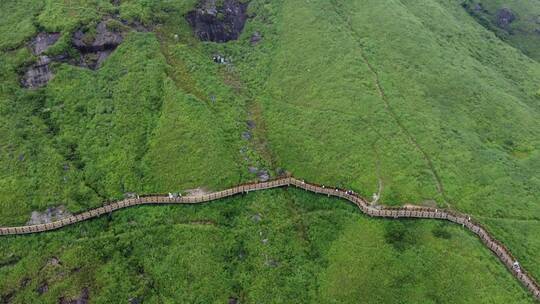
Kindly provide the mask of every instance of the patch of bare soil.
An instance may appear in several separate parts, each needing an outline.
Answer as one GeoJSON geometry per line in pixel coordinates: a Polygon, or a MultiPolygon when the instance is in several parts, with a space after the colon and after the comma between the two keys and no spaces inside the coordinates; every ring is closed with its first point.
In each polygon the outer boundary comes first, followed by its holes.
{"type": "Polygon", "coordinates": [[[66,210],[65,206],[61,205],[57,207],[51,207],[42,212],[34,211],[31,214],[31,219],[25,224],[30,225],[34,225],[41,224],[50,223],[54,221],[63,219],[63,218],[71,216],[72,214],[66,210]]]}
{"type": "Polygon", "coordinates": [[[412,209],[416,208],[420,208],[429,207],[436,208],[437,206],[437,205],[436,201],[432,200],[425,200],[420,203],[420,205],[408,204],[403,205],[404,208],[412,209]]]}
{"type": "Polygon", "coordinates": [[[189,189],[185,190],[185,196],[199,196],[203,195],[211,193],[210,192],[209,190],[202,188],[196,188],[192,189],[189,189]]]}

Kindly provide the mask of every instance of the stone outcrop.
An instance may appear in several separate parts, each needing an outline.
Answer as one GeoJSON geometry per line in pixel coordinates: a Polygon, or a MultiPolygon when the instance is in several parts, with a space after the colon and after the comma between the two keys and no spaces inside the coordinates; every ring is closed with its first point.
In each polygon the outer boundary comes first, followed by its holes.
{"type": "Polygon", "coordinates": [[[100,67],[103,62],[117,47],[117,46],[123,42],[123,32],[110,30],[107,26],[107,21],[105,20],[98,23],[94,32],[84,32],[81,30],[76,31],[73,35],[72,40],[72,45],[81,53],[81,57],[79,63],[80,66],[87,67],[91,69],[96,69],[100,67]]]}
{"type": "Polygon", "coordinates": [[[27,69],[22,78],[21,81],[22,86],[28,88],[33,89],[41,87],[45,85],[53,78],[53,74],[49,66],[51,59],[47,56],[40,56],[36,62],[27,69]]]}
{"type": "Polygon", "coordinates": [[[107,26],[107,21],[100,21],[97,25],[94,33],[86,32],[86,33],[81,30],[76,31],[73,35],[72,42],[73,46],[80,51],[84,53],[104,51],[108,50],[112,50],[116,48],[123,40],[122,33],[114,31],[109,30],[107,26]]]}
{"type": "Polygon", "coordinates": [[[104,60],[115,50],[117,46],[123,42],[123,32],[110,30],[107,25],[112,19],[108,19],[98,23],[95,30],[84,32],[80,29],[73,34],[71,41],[73,47],[78,50],[80,54],[79,58],[70,58],[67,54],[55,56],[50,56],[44,55],[45,51],[57,41],[60,37],[60,33],[40,33],[30,42],[28,46],[34,55],[38,56],[36,61],[26,69],[21,79],[21,85],[26,88],[33,89],[45,86],[54,76],[50,66],[54,62],[68,62],[71,64],[92,69],[96,69],[100,67],[104,60]]]}
{"type": "Polygon", "coordinates": [[[53,60],[62,60],[64,56],[58,56],[54,58],[44,55],[45,51],[51,46],[56,43],[60,36],[60,33],[49,33],[41,32],[33,39],[31,41],[28,46],[34,55],[38,56],[36,62],[29,66],[21,78],[21,86],[32,89],[41,87],[48,83],[54,76],[49,66],[53,60]]]}
{"type": "MultiPolygon", "coordinates": [[[[30,89],[34,89],[45,86],[54,76],[49,64],[55,62],[65,62],[73,65],[95,70],[99,68],[108,56],[123,42],[125,34],[130,31],[148,32],[152,29],[137,21],[131,21],[121,20],[119,15],[115,15],[106,17],[93,28],[81,27],[71,36],[71,44],[74,49],[78,51],[78,55],[72,57],[66,53],[61,55],[53,56],[44,55],[45,51],[59,39],[61,35],[60,33],[48,33],[42,32],[38,34],[29,42],[28,47],[37,58],[35,62],[27,67],[21,78],[20,82],[22,86],[30,89]]],[[[112,1],[113,5],[118,5],[118,1],[112,1]]]]}
{"type": "Polygon", "coordinates": [[[247,17],[247,3],[240,2],[239,0],[223,0],[222,4],[218,5],[216,0],[201,0],[197,8],[186,15],[186,19],[193,29],[194,33],[200,40],[217,42],[221,43],[238,39],[244,27],[247,17]]]}
{"type": "Polygon", "coordinates": [[[48,208],[44,212],[32,211],[30,220],[27,223],[27,225],[33,225],[49,223],[58,220],[71,216],[72,214],[65,210],[65,207],[61,205],[62,206],[48,208]]]}
{"type": "Polygon", "coordinates": [[[34,55],[40,55],[44,53],[48,48],[56,43],[56,42],[60,37],[60,33],[50,33],[40,32],[30,43],[30,47],[34,55]]]}

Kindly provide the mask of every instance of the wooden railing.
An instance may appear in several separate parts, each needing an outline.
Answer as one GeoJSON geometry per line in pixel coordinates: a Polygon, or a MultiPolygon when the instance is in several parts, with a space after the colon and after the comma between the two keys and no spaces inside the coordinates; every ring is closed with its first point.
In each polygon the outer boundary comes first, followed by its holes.
{"type": "Polygon", "coordinates": [[[335,188],[331,188],[316,184],[309,183],[292,177],[286,177],[264,182],[239,185],[229,189],[217,192],[195,196],[170,197],[166,195],[149,195],[112,202],[100,207],[61,219],[50,223],[15,227],[0,227],[0,235],[12,235],[36,233],[53,230],[69,225],[107,214],[119,209],[145,204],[195,204],[207,202],[254,191],[289,186],[294,186],[311,192],[345,199],[358,206],[361,211],[371,217],[398,218],[420,218],[446,220],[461,225],[476,234],[487,248],[491,250],[508,269],[533,295],[535,299],[540,300],[540,288],[537,282],[522,267],[515,264],[516,260],[509,250],[497,240],[480,224],[466,215],[458,212],[442,209],[423,207],[392,208],[380,206],[376,207],[372,206],[364,199],[351,191],[335,188]]]}

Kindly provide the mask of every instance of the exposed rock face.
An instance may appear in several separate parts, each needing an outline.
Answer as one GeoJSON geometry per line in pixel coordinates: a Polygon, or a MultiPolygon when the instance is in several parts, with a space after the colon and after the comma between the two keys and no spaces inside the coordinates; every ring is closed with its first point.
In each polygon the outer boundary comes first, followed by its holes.
{"type": "Polygon", "coordinates": [[[96,52],[109,50],[113,50],[123,41],[123,37],[121,33],[110,31],[107,27],[107,21],[102,21],[97,25],[95,35],[91,35],[90,33],[85,33],[80,30],[74,33],[72,40],[73,46],[83,53],[96,52]]]}
{"type": "MultiPolygon", "coordinates": [[[[53,78],[53,74],[49,66],[53,59],[42,54],[59,39],[60,35],[59,33],[47,33],[41,32],[30,42],[29,47],[34,55],[40,55],[35,63],[28,67],[21,80],[21,83],[24,87],[33,89],[41,87],[48,83],[53,78]]],[[[63,58],[58,58],[56,59],[60,60],[63,58]]]]}
{"type": "Polygon", "coordinates": [[[79,66],[86,67],[94,70],[99,68],[102,64],[109,56],[113,51],[111,50],[104,50],[106,51],[101,51],[93,53],[89,53],[81,54],[81,59],[79,63],[79,66]]]}
{"type": "Polygon", "coordinates": [[[61,206],[49,208],[43,212],[33,211],[31,214],[31,219],[25,224],[30,225],[43,224],[52,222],[70,216],[72,214],[65,210],[65,207],[61,205],[61,206]]]}
{"type": "Polygon", "coordinates": [[[123,42],[123,33],[112,31],[107,28],[107,21],[102,21],[97,25],[95,33],[86,32],[86,33],[81,30],[76,31],[72,38],[72,43],[74,47],[80,51],[81,55],[80,66],[87,67],[93,69],[99,68],[104,60],[115,50],[117,46],[123,42]]]}
{"type": "MultiPolygon", "coordinates": [[[[44,55],[45,51],[59,39],[61,35],[60,33],[48,33],[42,32],[36,35],[28,45],[33,54],[39,57],[36,62],[29,66],[21,77],[20,82],[22,86],[30,89],[34,89],[45,86],[54,76],[49,64],[56,62],[64,62],[73,65],[93,69],[98,69],[109,55],[123,42],[125,33],[133,30],[141,32],[147,32],[152,29],[137,21],[129,21],[120,19],[120,15],[110,15],[97,24],[96,28],[88,31],[84,31],[80,29],[73,34],[71,38],[71,43],[73,47],[79,51],[80,56],[73,58],[66,54],[55,56],[50,56],[44,55]]],[[[111,0],[111,3],[116,6],[121,2],[118,0],[111,0]]]]}
{"type": "Polygon", "coordinates": [[[507,8],[502,8],[497,12],[496,19],[496,23],[498,27],[505,29],[513,22],[516,18],[515,14],[509,9],[507,8]]]}
{"type": "Polygon", "coordinates": [[[220,43],[238,39],[238,38],[244,27],[245,22],[247,18],[247,3],[242,3],[238,0],[223,0],[223,6],[218,6],[215,0],[201,0],[197,9],[189,12],[186,17],[187,20],[200,40],[207,41],[220,42],[220,43]]]}
{"type": "Polygon", "coordinates": [[[44,52],[51,46],[56,43],[56,42],[60,37],[60,33],[49,33],[41,32],[31,41],[30,46],[30,47],[32,51],[35,55],[40,55],[44,52]]]}
{"type": "Polygon", "coordinates": [[[54,62],[64,62],[68,60],[67,55],[60,55],[51,57],[44,55],[40,55],[35,63],[28,67],[21,79],[21,84],[24,88],[34,89],[45,86],[54,76],[50,68],[50,64],[54,62]]]}
{"type": "Polygon", "coordinates": [[[42,54],[60,38],[60,33],[40,33],[28,44],[34,55],[39,56],[37,61],[28,68],[21,79],[21,86],[32,89],[41,87],[47,84],[54,76],[50,68],[51,62],[67,62],[71,64],[92,69],[96,69],[100,67],[104,60],[115,50],[118,45],[122,43],[125,31],[131,29],[143,31],[148,31],[143,26],[137,23],[130,24],[124,23],[112,18],[108,18],[97,24],[95,30],[85,32],[81,30],[76,31],[73,35],[71,41],[74,48],[78,50],[80,54],[80,58],[69,58],[68,55],[62,55],[51,57],[42,54]],[[112,20],[125,26],[123,29],[112,30],[108,28],[108,24],[112,20]]]}
{"type": "Polygon", "coordinates": [[[53,74],[49,66],[51,59],[46,56],[40,56],[35,64],[29,67],[21,79],[21,83],[24,87],[33,89],[41,87],[45,85],[53,78],[53,74]]]}

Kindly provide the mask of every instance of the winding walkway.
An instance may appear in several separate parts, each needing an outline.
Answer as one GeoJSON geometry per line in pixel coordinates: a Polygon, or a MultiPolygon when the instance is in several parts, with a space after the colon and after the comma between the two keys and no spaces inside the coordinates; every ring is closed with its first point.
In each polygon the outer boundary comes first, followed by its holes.
{"type": "Polygon", "coordinates": [[[372,217],[395,218],[420,218],[446,220],[463,226],[478,236],[485,246],[489,248],[518,280],[532,293],[535,299],[540,300],[540,285],[522,267],[514,267],[516,260],[508,249],[491,235],[488,231],[475,221],[466,215],[453,211],[443,209],[412,207],[402,208],[376,207],[371,206],[367,201],[353,192],[335,188],[330,188],[305,182],[292,177],[286,177],[266,182],[244,184],[222,191],[196,196],[171,197],[164,195],[152,195],[112,202],[101,207],[70,216],[51,223],[14,227],[0,227],[0,235],[14,235],[36,233],[53,230],[79,222],[98,217],[116,210],[133,206],[147,204],[198,204],[253,191],[282,187],[294,186],[311,192],[345,199],[358,206],[362,212],[372,217]]]}

